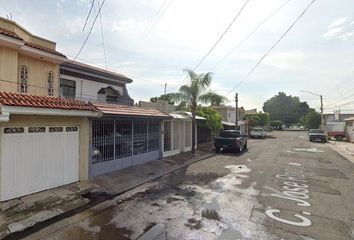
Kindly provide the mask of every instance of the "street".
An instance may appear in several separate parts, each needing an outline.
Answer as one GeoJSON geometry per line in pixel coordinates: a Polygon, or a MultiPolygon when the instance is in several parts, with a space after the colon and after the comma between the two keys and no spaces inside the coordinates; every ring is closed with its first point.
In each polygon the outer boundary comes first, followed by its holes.
{"type": "MultiPolygon", "coordinates": [[[[229,153],[222,153],[196,163],[124,194],[114,199],[112,206],[104,209],[91,209],[95,214],[67,226],[58,229],[48,236],[40,236],[47,239],[136,239],[156,224],[166,225],[167,239],[309,239],[354,239],[354,165],[324,144],[308,142],[307,132],[283,132],[271,132],[272,136],[265,139],[249,139],[247,151],[241,154],[229,153]]],[[[40,233],[36,233],[26,239],[39,239],[40,233]]]]}

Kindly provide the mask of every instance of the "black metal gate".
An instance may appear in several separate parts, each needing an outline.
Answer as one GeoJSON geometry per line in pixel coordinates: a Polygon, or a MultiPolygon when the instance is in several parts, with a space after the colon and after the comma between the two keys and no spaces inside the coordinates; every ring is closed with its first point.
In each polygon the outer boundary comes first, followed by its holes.
{"type": "Polygon", "coordinates": [[[102,120],[93,120],[92,123],[91,149],[92,155],[91,154],[90,176],[96,176],[108,172],[128,167],[134,165],[157,159],[160,157],[161,143],[161,121],[151,121],[116,119],[104,119],[102,120]]]}

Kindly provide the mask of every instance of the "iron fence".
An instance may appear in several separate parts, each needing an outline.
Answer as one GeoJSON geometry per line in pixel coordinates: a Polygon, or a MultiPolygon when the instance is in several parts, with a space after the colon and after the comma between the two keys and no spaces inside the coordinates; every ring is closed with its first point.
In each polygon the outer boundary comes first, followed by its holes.
{"type": "Polygon", "coordinates": [[[160,144],[160,122],[156,121],[143,121],[121,120],[93,120],[92,125],[92,163],[94,164],[132,156],[159,150],[160,144]]]}

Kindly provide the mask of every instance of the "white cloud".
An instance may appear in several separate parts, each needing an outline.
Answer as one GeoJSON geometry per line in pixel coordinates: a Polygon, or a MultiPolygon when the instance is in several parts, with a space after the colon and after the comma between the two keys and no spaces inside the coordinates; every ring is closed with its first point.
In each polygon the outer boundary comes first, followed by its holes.
{"type": "Polygon", "coordinates": [[[340,17],[342,18],[338,18],[333,21],[328,27],[328,29],[334,28],[339,26],[342,25],[348,21],[348,17],[340,17]]]}
{"type": "Polygon", "coordinates": [[[305,56],[304,52],[301,50],[291,50],[293,51],[288,51],[271,53],[264,61],[264,63],[270,65],[274,67],[285,69],[293,69],[297,68],[302,65],[302,61],[304,60],[305,56]]]}
{"type": "Polygon", "coordinates": [[[115,21],[114,20],[113,25],[111,29],[112,32],[121,32],[131,29],[136,29],[136,21],[133,19],[125,19],[127,20],[117,21],[119,22],[115,21]]]}
{"type": "Polygon", "coordinates": [[[354,31],[350,32],[348,32],[344,34],[339,36],[338,38],[343,41],[346,41],[354,37],[354,31]]]}
{"type": "Polygon", "coordinates": [[[342,18],[338,18],[331,23],[328,27],[328,30],[323,35],[324,38],[331,39],[336,39],[341,41],[345,41],[349,40],[353,37],[354,31],[354,21],[350,21],[348,17],[340,17],[342,18]]]}
{"type": "Polygon", "coordinates": [[[322,35],[326,38],[332,38],[336,37],[341,33],[343,32],[344,28],[345,27],[333,27],[335,28],[331,28],[325,33],[322,35]]]}

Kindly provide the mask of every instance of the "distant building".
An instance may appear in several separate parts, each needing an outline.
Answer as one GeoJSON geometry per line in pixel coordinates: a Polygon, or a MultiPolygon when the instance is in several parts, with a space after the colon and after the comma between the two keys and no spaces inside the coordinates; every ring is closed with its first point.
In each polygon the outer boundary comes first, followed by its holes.
{"type": "Polygon", "coordinates": [[[153,102],[139,101],[139,105],[140,107],[153,108],[161,111],[166,113],[170,113],[176,111],[176,106],[167,103],[169,102],[162,100],[158,100],[155,102],[153,102]]]}
{"type": "MultiPolygon", "coordinates": [[[[236,121],[236,113],[235,108],[236,107],[220,105],[222,106],[212,106],[213,109],[219,112],[225,122],[231,123],[235,123],[236,121]]],[[[239,107],[241,108],[238,108],[238,120],[243,120],[245,116],[246,111],[245,110],[243,107],[239,107]]]]}
{"type": "Polygon", "coordinates": [[[246,110],[245,109],[245,113],[246,115],[251,114],[257,114],[258,112],[257,113],[257,108],[254,109],[246,110]]]}
{"type": "Polygon", "coordinates": [[[354,117],[354,113],[349,113],[343,114],[339,112],[334,112],[336,113],[325,114],[323,115],[324,121],[324,123],[329,122],[339,121],[340,122],[344,122],[346,118],[347,119],[353,117],[354,117]]]}

